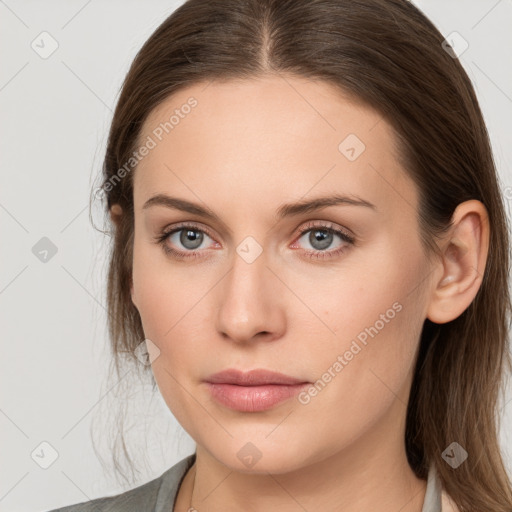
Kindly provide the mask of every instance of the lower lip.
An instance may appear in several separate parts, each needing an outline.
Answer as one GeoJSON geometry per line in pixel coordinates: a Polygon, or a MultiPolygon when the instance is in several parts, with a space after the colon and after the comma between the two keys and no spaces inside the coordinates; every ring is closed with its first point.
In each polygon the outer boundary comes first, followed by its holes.
{"type": "Polygon", "coordinates": [[[291,398],[310,385],[309,383],[303,383],[295,385],[274,385],[244,386],[229,384],[217,384],[206,382],[207,385],[213,397],[220,403],[232,409],[245,412],[257,412],[267,410],[271,408],[275,405],[291,398]]]}

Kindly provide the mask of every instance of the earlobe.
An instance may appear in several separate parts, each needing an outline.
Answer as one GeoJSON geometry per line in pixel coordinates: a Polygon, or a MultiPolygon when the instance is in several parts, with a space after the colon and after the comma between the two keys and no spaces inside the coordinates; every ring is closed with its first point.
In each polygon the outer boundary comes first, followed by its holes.
{"type": "Polygon", "coordinates": [[[118,204],[113,204],[110,209],[110,216],[112,221],[118,226],[122,215],[122,209],[120,205],[118,204]]]}
{"type": "Polygon", "coordinates": [[[470,200],[458,205],[452,217],[453,223],[451,228],[442,247],[442,258],[438,265],[442,265],[441,276],[434,285],[429,306],[427,312],[427,318],[435,323],[442,324],[453,320],[459,316],[469,307],[480,287],[485,269],[489,244],[489,228],[487,212],[484,205],[480,201],[470,200]]]}

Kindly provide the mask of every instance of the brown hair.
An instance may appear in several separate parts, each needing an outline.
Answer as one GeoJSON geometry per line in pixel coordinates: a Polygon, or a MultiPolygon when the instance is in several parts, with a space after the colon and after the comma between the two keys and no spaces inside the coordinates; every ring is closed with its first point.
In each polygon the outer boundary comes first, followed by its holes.
{"type": "Polygon", "coordinates": [[[416,6],[405,0],[187,0],[166,19],[140,49],[124,81],[111,126],[102,177],[108,208],[119,203],[124,213],[115,231],[110,258],[107,291],[110,336],[117,369],[121,353],[133,357],[134,348],[145,338],[140,317],[130,298],[134,225],[133,198],[133,174],[126,166],[139,144],[140,129],[151,111],[170,95],[190,85],[211,80],[247,79],[270,74],[304,77],[326,81],[377,110],[394,129],[400,145],[400,161],[417,186],[421,197],[418,216],[423,244],[429,257],[439,254],[435,238],[449,229],[452,215],[457,205],[472,198],[481,201],[487,209],[490,228],[490,246],[482,284],[473,302],[457,319],[444,324],[424,323],[407,412],[405,444],[409,462],[417,477],[425,479],[433,462],[443,486],[462,512],[477,511],[511,512],[512,491],[497,439],[499,420],[498,400],[504,373],[512,367],[507,341],[511,305],[508,284],[510,250],[507,220],[487,132],[474,89],[459,60],[443,49],[443,36],[416,6]],[[455,440],[470,454],[456,470],[446,463],[441,454],[455,440]]]}

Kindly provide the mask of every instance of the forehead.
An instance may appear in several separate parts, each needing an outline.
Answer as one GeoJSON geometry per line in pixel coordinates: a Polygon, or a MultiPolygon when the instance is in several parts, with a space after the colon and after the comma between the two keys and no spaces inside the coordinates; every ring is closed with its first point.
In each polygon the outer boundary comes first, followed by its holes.
{"type": "Polygon", "coordinates": [[[140,160],[135,173],[134,190],[136,210],[150,196],[159,193],[171,193],[191,199],[203,198],[209,203],[239,205],[242,211],[252,212],[281,203],[328,193],[355,194],[375,204],[384,211],[415,207],[417,199],[415,188],[397,161],[394,131],[378,112],[353,99],[328,83],[287,76],[274,76],[257,79],[202,82],[176,92],[151,112],[143,126],[139,138],[141,144],[151,140],[152,149],[140,160]]]}

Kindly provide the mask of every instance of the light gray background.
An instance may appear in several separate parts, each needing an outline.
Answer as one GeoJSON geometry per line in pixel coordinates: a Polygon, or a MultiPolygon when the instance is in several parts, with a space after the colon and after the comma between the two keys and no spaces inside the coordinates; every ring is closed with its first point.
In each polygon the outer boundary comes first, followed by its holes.
{"type": "MultiPolygon", "coordinates": [[[[107,237],[94,230],[89,220],[89,195],[100,171],[108,127],[122,79],[141,44],[182,1],[85,0],[61,1],[0,0],[0,65],[1,160],[0,217],[2,228],[0,290],[2,338],[0,419],[2,451],[0,470],[0,511],[41,511],[119,492],[152,479],[193,450],[194,443],[172,417],[161,400],[156,400],[148,435],[149,464],[132,485],[120,485],[109,471],[102,468],[94,452],[89,433],[93,418],[116,392],[105,385],[108,360],[104,287],[107,237]],[[30,47],[42,31],[48,31],[60,46],[51,56],[44,60],[30,47]],[[59,250],[47,263],[41,262],[31,250],[42,237],[48,237],[59,250]],[[51,444],[59,456],[48,469],[41,469],[30,453],[50,453],[39,445],[43,440],[51,444]]],[[[512,48],[512,2],[508,0],[415,1],[446,36],[456,30],[470,45],[460,58],[476,88],[492,141],[494,153],[509,208],[512,187],[512,67],[509,62],[512,48]]],[[[512,473],[512,391],[509,387],[500,435],[508,469],[512,473]]],[[[144,404],[147,399],[143,385],[140,392],[133,390],[133,404],[144,404]]],[[[149,415],[143,407],[133,423],[149,415]]],[[[142,429],[130,431],[133,439],[144,435],[142,429]]]]}

